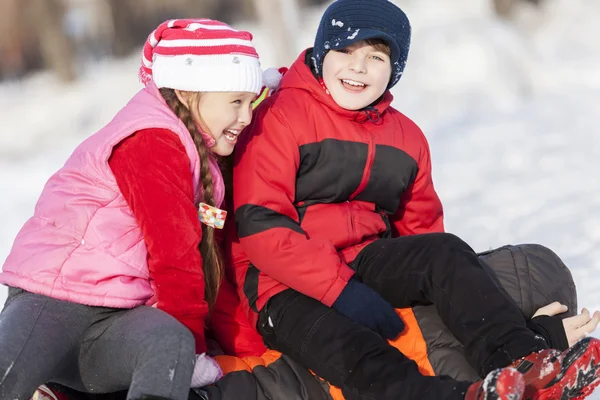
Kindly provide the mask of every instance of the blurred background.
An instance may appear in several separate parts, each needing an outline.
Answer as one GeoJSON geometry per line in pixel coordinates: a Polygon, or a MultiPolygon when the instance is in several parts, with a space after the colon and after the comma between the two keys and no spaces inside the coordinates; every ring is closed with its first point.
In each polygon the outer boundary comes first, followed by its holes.
{"type": "MultiPolygon", "coordinates": [[[[511,243],[540,242],[556,251],[572,270],[578,289],[580,305],[600,310],[600,23],[600,0],[394,0],[407,13],[413,25],[413,39],[406,72],[394,91],[394,106],[418,122],[430,142],[436,188],[445,206],[447,230],[459,235],[479,251],[511,243]]],[[[0,260],[4,260],[20,227],[30,215],[47,178],[61,166],[78,143],[107,123],[141,86],[137,79],[141,47],[148,34],[164,19],[180,17],[212,17],[253,32],[263,67],[289,65],[304,48],[311,46],[321,14],[330,1],[314,0],[0,0],[0,260]]],[[[0,302],[7,291],[0,286],[0,302]]]]}
{"type": "MultiPolygon", "coordinates": [[[[329,3],[325,0],[3,0],[0,4],[0,77],[3,81],[20,79],[37,70],[46,69],[52,70],[61,81],[70,82],[76,80],[81,69],[88,62],[109,57],[124,57],[136,50],[152,30],[161,22],[167,19],[200,16],[235,23],[241,21],[253,21],[270,25],[275,34],[271,39],[276,57],[289,62],[297,51],[289,42],[302,17],[301,12],[309,7],[329,3]]],[[[499,17],[509,20],[515,17],[519,6],[525,2],[537,7],[545,0],[480,0],[489,1],[489,5],[499,17]]]]}
{"type": "MultiPolygon", "coordinates": [[[[86,0],[2,0],[0,7],[0,28],[2,34],[0,40],[0,77],[5,80],[21,79],[33,71],[50,68],[63,82],[71,82],[77,79],[81,68],[88,62],[109,57],[116,58],[130,55],[159,23],[167,19],[200,16],[234,23],[238,21],[261,21],[275,17],[283,17],[290,20],[298,17],[299,9],[325,2],[316,0],[86,0]]],[[[288,31],[281,26],[275,26],[284,35],[288,31]]],[[[278,19],[274,18],[270,23],[276,24],[278,19]]],[[[284,48],[277,51],[288,51],[284,48]]]]}

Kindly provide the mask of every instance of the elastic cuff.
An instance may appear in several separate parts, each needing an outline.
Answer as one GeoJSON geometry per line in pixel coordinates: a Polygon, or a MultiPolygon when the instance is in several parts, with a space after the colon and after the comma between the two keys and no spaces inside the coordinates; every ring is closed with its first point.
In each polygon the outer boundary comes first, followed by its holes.
{"type": "Polygon", "coordinates": [[[320,301],[329,307],[333,306],[332,305],[346,286],[350,279],[355,273],[350,267],[345,264],[343,264],[340,269],[338,276],[335,281],[320,301]]]}
{"type": "Polygon", "coordinates": [[[569,345],[563,322],[561,317],[557,315],[555,316],[540,315],[527,321],[527,327],[537,334],[544,338],[550,348],[557,349],[563,351],[567,349],[569,345]]]}
{"type": "Polygon", "coordinates": [[[545,340],[537,335],[531,334],[532,335],[513,340],[497,349],[479,369],[479,373],[481,377],[485,377],[489,373],[495,369],[507,367],[515,361],[528,355],[549,348],[545,340]]]}

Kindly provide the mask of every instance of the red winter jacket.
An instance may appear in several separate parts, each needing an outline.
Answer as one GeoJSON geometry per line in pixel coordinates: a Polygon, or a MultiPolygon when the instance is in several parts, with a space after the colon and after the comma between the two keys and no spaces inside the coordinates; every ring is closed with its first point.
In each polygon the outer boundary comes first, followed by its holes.
{"type": "Polygon", "coordinates": [[[331,306],[354,273],[348,265],[365,246],[379,238],[444,231],[442,206],[432,184],[430,154],[426,138],[415,123],[389,105],[394,97],[387,91],[379,103],[364,110],[350,111],[339,107],[314,77],[302,53],[283,78],[280,90],[264,101],[257,110],[252,123],[243,134],[235,152],[234,187],[235,218],[239,240],[231,244],[239,293],[252,321],[256,322],[256,312],[261,309],[269,298],[289,287],[331,306]]]}

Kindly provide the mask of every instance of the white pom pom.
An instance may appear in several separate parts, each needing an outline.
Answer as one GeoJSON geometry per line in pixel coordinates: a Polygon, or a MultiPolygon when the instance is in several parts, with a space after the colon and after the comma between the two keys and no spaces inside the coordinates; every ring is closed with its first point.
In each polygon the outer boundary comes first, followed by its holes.
{"type": "Polygon", "coordinates": [[[270,89],[274,90],[278,87],[282,77],[282,74],[275,68],[267,68],[263,73],[263,84],[270,89]]]}

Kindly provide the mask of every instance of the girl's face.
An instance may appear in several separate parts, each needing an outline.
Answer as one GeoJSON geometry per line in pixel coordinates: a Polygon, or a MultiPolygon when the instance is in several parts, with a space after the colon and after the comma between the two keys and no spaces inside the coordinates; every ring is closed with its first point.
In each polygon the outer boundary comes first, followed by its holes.
{"type": "Polygon", "coordinates": [[[336,103],[343,108],[349,110],[359,110],[371,104],[384,93],[390,80],[392,69],[389,55],[364,41],[360,41],[340,50],[331,50],[325,56],[323,64],[323,81],[336,103]]]}
{"type": "Polygon", "coordinates": [[[188,103],[184,101],[184,104],[193,106],[192,114],[197,121],[200,129],[215,140],[215,145],[209,150],[220,156],[228,156],[233,152],[238,136],[245,127],[251,122],[252,114],[252,102],[256,97],[256,93],[250,92],[202,92],[196,102],[188,103]]]}
{"type": "Polygon", "coordinates": [[[252,102],[256,97],[256,93],[246,92],[204,92],[200,97],[198,104],[198,112],[201,117],[200,127],[207,133],[213,137],[216,142],[215,146],[210,148],[212,152],[220,156],[228,156],[233,152],[238,136],[245,127],[250,124],[252,116],[252,102]]]}

